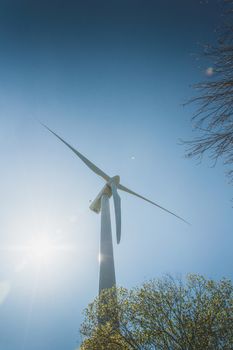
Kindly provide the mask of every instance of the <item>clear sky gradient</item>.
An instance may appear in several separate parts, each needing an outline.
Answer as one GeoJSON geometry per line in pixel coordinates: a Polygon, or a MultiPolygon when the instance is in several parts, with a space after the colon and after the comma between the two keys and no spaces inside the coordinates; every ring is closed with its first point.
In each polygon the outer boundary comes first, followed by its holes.
{"type": "Polygon", "coordinates": [[[122,193],[122,242],[117,247],[113,220],[113,230],[117,283],[126,287],[135,286],[148,279],[159,277],[166,273],[181,275],[191,272],[214,278],[233,277],[232,262],[232,189],[227,183],[221,162],[213,169],[207,157],[202,164],[184,158],[184,149],[179,140],[193,137],[190,120],[195,106],[181,107],[195,93],[189,85],[204,79],[213,79],[204,74],[211,63],[198,58],[202,44],[216,42],[216,29],[222,22],[221,1],[173,0],[64,1],[0,0],[0,138],[1,176],[0,189],[1,197],[0,226],[0,350],[73,350],[79,342],[79,328],[84,307],[96,296],[98,289],[98,260],[100,217],[89,210],[90,200],[94,199],[104,183],[96,176],[67,148],[40,125],[37,119],[46,124],[111,176],[120,174],[122,184],[175,212],[192,223],[190,227],[174,217],[135,197],[122,193]],[[50,240],[54,249],[45,258],[31,247],[41,238],[50,240]]]}

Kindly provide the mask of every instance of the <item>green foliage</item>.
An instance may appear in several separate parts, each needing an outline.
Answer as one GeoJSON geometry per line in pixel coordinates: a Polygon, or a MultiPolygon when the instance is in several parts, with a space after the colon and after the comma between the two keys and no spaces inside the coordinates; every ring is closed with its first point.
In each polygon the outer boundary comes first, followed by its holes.
{"type": "Polygon", "coordinates": [[[85,319],[81,327],[81,332],[83,339],[82,350],[167,350],[212,350],[216,349],[227,350],[233,349],[233,287],[230,281],[224,279],[218,282],[206,279],[198,275],[188,275],[184,282],[168,277],[158,280],[152,280],[133,290],[129,290],[122,288],[113,289],[104,291],[85,311],[85,319]]]}

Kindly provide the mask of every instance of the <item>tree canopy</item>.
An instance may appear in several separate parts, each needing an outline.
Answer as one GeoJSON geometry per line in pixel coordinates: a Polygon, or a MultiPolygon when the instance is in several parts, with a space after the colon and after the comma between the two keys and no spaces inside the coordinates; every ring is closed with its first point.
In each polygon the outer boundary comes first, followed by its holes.
{"type": "Polygon", "coordinates": [[[184,281],[166,277],[162,279],[149,281],[141,286],[130,290],[124,288],[110,289],[103,292],[85,311],[85,318],[81,328],[81,334],[83,338],[81,350],[159,350],[183,350],[202,349],[210,350],[217,349],[228,350],[232,349],[233,339],[233,284],[228,280],[223,279],[218,282],[210,280],[198,275],[188,275],[184,281]],[[100,319],[106,321],[100,323],[100,319]]]}

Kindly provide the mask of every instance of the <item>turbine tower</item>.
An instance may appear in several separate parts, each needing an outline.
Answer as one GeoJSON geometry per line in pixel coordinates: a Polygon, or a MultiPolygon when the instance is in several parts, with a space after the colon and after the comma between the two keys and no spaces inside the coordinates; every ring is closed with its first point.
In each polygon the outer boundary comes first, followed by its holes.
{"type": "Polygon", "coordinates": [[[101,213],[101,224],[100,247],[99,288],[99,295],[103,289],[111,288],[116,285],[116,284],[113,249],[111,225],[110,215],[109,200],[112,196],[113,198],[115,215],[116,231],[116,237],[118,245],[121,239],[121,200],[117,190],[123,191],[140,198],[165,211],[170,214],[187,223],[184,219],[172,212],[152,201],[140,195],[124,186],[120,183],[120,177],[117,175],[112,177],[108,175],[69,144],[44,124],[42,125],[61,141],[77,155],[93,172],[105,180],[105,185],[91,204],[90,209],[97,213],[101,213]]]}

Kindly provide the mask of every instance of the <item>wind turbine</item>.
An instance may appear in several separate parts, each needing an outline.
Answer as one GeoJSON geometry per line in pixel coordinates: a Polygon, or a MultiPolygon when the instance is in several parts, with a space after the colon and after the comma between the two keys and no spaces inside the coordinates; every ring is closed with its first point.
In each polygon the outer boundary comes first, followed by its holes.
{"type": "Polygon", "coordinates": [[[170,214],[187,223],[184,219],[167,209],[131,190],[120,183],[120,176],[118,175],[112,177],[108,175],[83,155],[64,140],[57,134],[45,125],[41,123],[43,126],[61,141],[77,155],[93,172],[105,180],[105,185],[91,204],[90,209],[97,213],[101,213],[101,226],[100,251],[99,290],[99,295],[103,289],[111,288],[116,285],[116,284],[112,238],[110,214],[109,200],[112,195],[114,204],[116,228],[116,237],[118,245],[121,239],[121,199],[118,193],[118,189],[140,198],[165,211],[170,214]]]}

